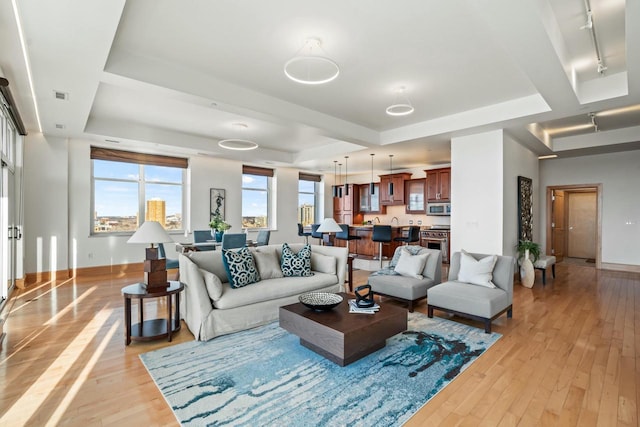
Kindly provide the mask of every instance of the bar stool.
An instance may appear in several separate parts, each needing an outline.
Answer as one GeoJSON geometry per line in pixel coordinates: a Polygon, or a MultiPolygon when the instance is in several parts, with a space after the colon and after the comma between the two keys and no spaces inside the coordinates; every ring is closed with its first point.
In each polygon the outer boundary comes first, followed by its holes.
{"type": "Polygon", "coordinates": [[[298,228],[298,236],[305,237],[305,243],[308,244],[308,237],[313,235],[312,234],[311,232],[304,232],[304,229],[302,224],[300,223],[297,224],[298,228]]]}
{"type": "Polygon", "coordinates": [[[383,260],[382,251],[382,247],[383,243],[387,243],[391,242],[392,228],[390,225],[374,225],[373,227],[372,242],[379,242],[379,248],[378,255],[380,262],[380,269],[382,269],[382,258],[383,260]]]}
{"type": "Polygon", "coordinates": [[[349,234],[349,231],[350,227],[346,224],[339,224],[339,225],[342,230],[341,232],[336,233],[335,238],[337,239],[346,241],[346,247],[349,254],[349,241],[354,240],[360,240],[361,238],[360,236],[352,235],[349,234]]]}
{"type": "Polygon", "coordinates": [[[410,243],[417,242],[420,240],[419,235],[420,227],[416,226],[410,226],[408,229],[407,236],[405,237],[397,237],[392,240],[399,242],[403,242],[406,245],[410,243]]]}

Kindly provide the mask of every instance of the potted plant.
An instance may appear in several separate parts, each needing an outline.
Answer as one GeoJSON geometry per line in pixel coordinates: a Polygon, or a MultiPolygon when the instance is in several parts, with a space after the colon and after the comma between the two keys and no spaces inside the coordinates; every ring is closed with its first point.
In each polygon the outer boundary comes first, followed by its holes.
{"type": "Polygon", "coordinates": [[[220,242],[225,231],[232,227],[222,219],[220,215],[215,215],[212,219],[209,224],[212,231],[212,237],[214,237],[217,242],[220,242]]]}
{"type": "Polygon", "coordinates": [[[518,261],[521,261],[523,257],[528,257],[533,256],[532,262],[536,262],[540,255],[540,245],[534,242],[526,240],[520,240],[517,246],[518,255],[518,261]],[[528,250],[528,255],[526,254],[528,250]]]}

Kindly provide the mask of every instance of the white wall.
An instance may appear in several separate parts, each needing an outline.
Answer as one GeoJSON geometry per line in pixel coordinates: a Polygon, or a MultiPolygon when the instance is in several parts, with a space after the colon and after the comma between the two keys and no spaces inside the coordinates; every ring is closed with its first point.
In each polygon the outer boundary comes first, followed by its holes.
{"type": "Polygon", "coordinates": [[[25,157],[24,172],[24,217],[25,273],[36,272],[54,271],[66,269],[68,265],[68,216],[67,212],[68,196],[68,171],[67,140],[59,138],[45,138],[40,134],[31,134],[26,136],[24,148],[25,157]]]}
{"type": "Polygon", "coordinates": [[[503,198],[504,194],[503,175],[504,144],[502,129],[463,137],[451,138],[451,162],[452,166],[451,183],[451,204],[452,208],[451,225],[451,253],[464,249],[470,252],[502,254],[503,246],[503,198]]]}
{"type": "MultiPolygon", "coordinates": [[[[90,141],[77,139],[69,140],[36,135],[28,136],[25,145],[25,273],[29,273],[141,262],[145,255],[140,245],[127,245],[128,236],[94,236],[90,234],[92,225],[91,202],[91,180],[90,141]]],[[[242,163],[208,157],[191,157],[189,161],[189,169],[186,187],[191,208],[187,215],[185,225],[190,233],[195,229],[208,229],[210,188],[224,188],[226,192],[226,218],[232,225],[231,232],[241,232],[241,192],[242,163]]],[[[296,242],[304,241],[297,235],[298,169],[276,168],[273,186],[276,204],[271,211],[277,212],[271,236],[271,243],[296,242]]],[[[192,235],[171,234],[175,241],[192,241],[192,235]]],[[[248,238],[255,238],[257,233],[250,232],[248,238]]],[[[170,257],[173,250],[168,248],[170,257]]]]}
{"type": "Polygon", "coordinates": [[[602,184],[602,247],[601,262],[606,263],[640,265],[640,200],[637,186],[640,181],[640,150],[563,159],[553,159],[540,162],[540,232],[541,242],[546,242],[546,187],[551,186],[583,184],[602,184]]]}
{"type": "Polygon", "coordinates": [[[515,255],[518,242],[518,188],[517,183],[519,175],[533,179],[533,241],[538,242],[544,247],[543,243],[539,238],[539,226],[541,216],[538,211],[539,203],[539,168],[537,155],[510,137],[505,134],[504,143],[504,193],[503,198],[504,202],[503,209],[503,255],[515,255]]]}

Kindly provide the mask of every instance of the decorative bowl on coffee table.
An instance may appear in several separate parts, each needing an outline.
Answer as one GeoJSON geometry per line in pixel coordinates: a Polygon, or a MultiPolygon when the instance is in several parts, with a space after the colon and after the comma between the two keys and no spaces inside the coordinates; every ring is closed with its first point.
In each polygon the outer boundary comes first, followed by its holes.
{"type": "Polygon", "coordinates": [[[343,297],[337,294],[324,292],[311,292],[303,294],[299,295],[299,300],[302,304],[311,309],[317,311],[328,311],[332,309],[338,305],[343,301],[343,297]]]}

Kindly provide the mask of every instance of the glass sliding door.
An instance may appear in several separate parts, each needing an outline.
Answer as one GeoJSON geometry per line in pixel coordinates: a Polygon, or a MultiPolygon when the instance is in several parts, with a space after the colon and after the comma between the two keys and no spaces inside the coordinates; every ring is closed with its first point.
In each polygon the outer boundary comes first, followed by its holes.
{"type": "Polygon", "coordinates": [[[21,237],[18,226],[16,223],[17,201],[16,195],[21,191],[16,187],[15,172],[15,161],[18,138],[21,138],[9,116],[4,100],[0,96],[0,134],[1,142],[0,163],[1,167],[0,172],[0,308],[8,297],[15,284],[16,276],[16,241],[21,237]]]}

